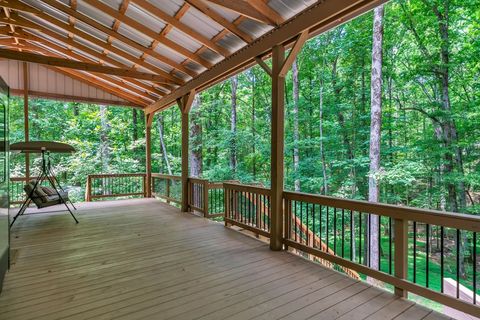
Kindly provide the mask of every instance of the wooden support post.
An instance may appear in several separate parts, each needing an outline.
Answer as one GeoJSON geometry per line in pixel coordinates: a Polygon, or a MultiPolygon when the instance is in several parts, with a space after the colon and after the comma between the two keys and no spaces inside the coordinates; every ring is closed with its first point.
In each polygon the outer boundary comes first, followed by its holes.
{"type": "MultiPolygon", "coordinates": [[[[271,138],[271,216],[270,247],[273,250],[282,250],[283,246],[284,213],[283,200],[284,176],[284,144],[285,94],[285,77],[297,55],[308,37],[308,31],[304,31],[297,36],[297,39],[288,56],[285,58],[285,47],[280,45],[275,45],[272,49],[272,67],[271,71],[272,83],[272,115],[271,138]]],[[[262,66],[268,74],[269,68],[262,66]]]]}
{"type": "Polygon", "coordinates": [[[182,190],[181,211],[185,212],[189,211],[188,200],[188,194],[189,196],[188,187],[189,163],[189,112],[191,108],[195,94],[195,90],[191,90],[189,93],[180,99],[176,100],[181,112],[182,131],[182,167],[182,190]]]}
{"type": "Polygon", "coordinates": [[[181,158],[182,156],[181,162],[181,166],[182,170],[181,174],[182,182],[182,191],[181,212],[188,212],[188,179],[189,161],[188,157],[189,145],[189,114],[182,111],[181,116],[182,127],[181,132],[182,145],[181,158]]]}
{"type": "Polygon", "coordinates": [[[283,249],[283,199],[284,177],[284,101],[285,77],[280,76],[280,71],[283,65],[285,58],[285,47],[277,45],[272,48],[272,95],[271,154],[271,219],[270,242],[270,248],[277,251],[283,249]]]}
{"type": "MultiPolygon", "coordinates": [[[[394,244],[394,261],[395,277],[402,279],[407,279],[408,263],[408,221],[401,219],[394,219],[394,237],[395,235],[394,244]]],[[[404,289],[395,287],[394,291],[396,295],[403,298],[407,298],[408,292],[404,289]]]]}
{"type": "MultiPolygon", "coordinates": [[[[24,130],[25,142],[29,142],[29,67],[27,62],[23,62],[23,73],[24,105],[24,130]]],[[[30,157],[29,153],[25,153],[25,171],[26,183],[28,183],[30,179],[30,157]]]]}
{"type": "Polygon", "coordinates": [[[144,186],[145,189],[144,192],[145,197],[151,197],[152,195],[152,188],[151,183],[152,179],[151,174],[152,174],[151,161],[151,128],[153,120],[154,114],[152,113],[150,114],[146,114],[145,118],[146,140],[146,174],[144,186]]]}

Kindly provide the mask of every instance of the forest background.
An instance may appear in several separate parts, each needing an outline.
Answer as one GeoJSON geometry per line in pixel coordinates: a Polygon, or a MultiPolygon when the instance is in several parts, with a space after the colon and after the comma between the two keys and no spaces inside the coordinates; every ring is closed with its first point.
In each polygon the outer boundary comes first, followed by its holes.
{"type": "MultiPolygon", "coordinates": [[[[372,78],[372,48],[374,44],[373,11],[307,42],[286,78],[285,189],[357,199],[369,199],[369,177],[378,181],[379,202],[476,214],[480,212],[480,36],[480,1],[440,0],[413,0],[388,2],[382,15],[382,43],[381,88],[378,169],[371,171],[371,138],[372,78]]],[[[256,66],[197,95],[191,114],[191,175],[217,181],[235,179],[248,183],[258,182],[268,186],[270,178],[270,79],[260,67],[256,66]]],[[[30,114],[30,139],[63,141],[73,144],[79,151],[73,156],[60,158],[57,170],[66,174],[68,184],[83,192],[87,174],[102,173],[145,172],[144,116],[141,110],[32,99],[30,114]]],[[[180,111],[174,107],[155,115],[153,135],[153,172],[181,174],[180,111]]],[[[11,142],[24,140],[22,98],[13,98],[11,104],[11,142]]],[[[24,167],[21,157],[14,157],[11,176],[23,176],[24,167]]]]}

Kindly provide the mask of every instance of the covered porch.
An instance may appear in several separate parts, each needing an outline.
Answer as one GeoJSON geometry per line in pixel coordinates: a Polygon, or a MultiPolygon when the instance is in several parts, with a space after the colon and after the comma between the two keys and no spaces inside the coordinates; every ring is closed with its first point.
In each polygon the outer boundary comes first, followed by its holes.
{"type": "Polygon", "coordinates": [[[80,224],[75,226],[65,214],[41,214],[22,216],[12,230],[12,267],[6,278],[0,301],[0,319],[49,319],[278,319],[334,319],[448,319],[440,314],[332,270],[306,260],[286,251],[274,252],[269,249],[268,244],[225,227],[221,224],[190,214],[180,213],[178,209],[154,199],[129,200],[83,203],[79,205],[80,224]]]}
{"type": "MultiPolygon", "coordinates": [[[[79,204],[77,226],[63,213],[41,213],[21,216],[11,230],[10,265],[0,297],[0,319],[284,319],[446,319],[439,311],[469,319],[480,316],[478,300],[478,237],[480,220],[478,216],[348,199],[285,190],[285,168],[286,76],[306,41],[387,2],[378,0],[307,1],[289,11],[288,1],[222,1],[169,1],[171,8],[162,1],[125,0],[112,7],[107,2],[89,0],[64,2],[51,0],[35,1],[1,1],[4,49],[0,49],[1,63],[13,95],[24,96],[24,138],[29,141],[29,96],[135,107],[143,112],[145,124],[145,170],[137,173],[93,174],[86,176],[85,203],[79,204]],[[268,187],[231,181],[211,181],[189,174],[191,108],[196,95],[258,63],[269,79],[269,143],[268,187]],[[155,173],[152,169],[152,125],[155,115],[172,107],[179,108],[181,132],[181,175],[155,173]],[[408,299],[409,295],[423,298],[432,308],[425,308],[408,299]],[[138,197],[142,199],[108,201],[116,197],[138,197]],[[377,229],[372,231],[372,219],[378,219],[377,229]],[[369,281],[381,284],[383,290],[365,282],[369,281]],[[460,264],[469,266],[461,277],[460,264]],[[434,256],[430,249],[435,245],[438,254],[434,256]]],[[[30,173],[30,161],[27,155],[24,176],[10,179],[10,203],[21,203],[25,196],[22,189],[25,182],[35,178],[30,173]]]]}

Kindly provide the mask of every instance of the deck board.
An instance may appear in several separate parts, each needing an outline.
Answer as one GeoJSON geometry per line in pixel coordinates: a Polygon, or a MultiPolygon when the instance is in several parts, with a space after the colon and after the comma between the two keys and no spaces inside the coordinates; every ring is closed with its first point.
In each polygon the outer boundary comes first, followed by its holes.
{"type": "Polygon", "coordinates": [[[87,203],[79,205],[78,216],[80,224],[76,225],[66,213],[46,213],[21,216],[12,230],[13,265],[5,279],[4,290],[0,296],[0,320],[113,319],[329,319],[431,319],[444,319],[442,315],[348,277],[285,252],[271,252],[266,244],[227,228],[220,224],[188,214],[182,214],[175,208],[152,199],[87,203]]]}

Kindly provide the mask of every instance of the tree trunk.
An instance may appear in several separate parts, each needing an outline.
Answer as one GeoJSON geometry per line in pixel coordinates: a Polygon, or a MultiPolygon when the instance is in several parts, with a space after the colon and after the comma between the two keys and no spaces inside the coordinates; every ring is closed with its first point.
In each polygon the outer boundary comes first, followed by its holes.
{"type": "Polygon", "coordinates": [[[231,132],[230,155],[230,167],[232,174],[233,179],[236,179],[237,175],[236,176],[237,166],[237,139],[236,135],[237,129],[237,99],[238,77],[234,76],[230,78],[231,86],[231,132]]]}
{"type": "Polygon", "coordinates": [[[298,72],[297,59],[295,59],[292,65],[293,95],[293,126],[294,124],[293,133],[293,154],[294,176],[294,190],[298,193],[300,190],[299,165],[299,146],[298,148],[299,140],[299,121],[298,117],[299,109],[299,91],[298,72]]]}
{"type": "Polygon", "coordinates": [[[193,177],[200,177],[202,173],[202,126],[200,116],[200,106],[201,104],[200,95],[196,95],[192,107],[191,111],[190,140],[191,144],[190,157],[191,160],[190,165],[190,175],[193,177]]]}
{"type": "MultiPolygon", "coordinates": [[[[382,5],[374,9],[373,37],[372,58],[371,89],[371,114],[369,159],[370,159],[369,186],[369,194],[368,198],[369,202],[379,202],[379,185],[377,179],[377,175],[380,169],[381,126],[382,116],[382,90],[383,38],[384,6],[382,5]]],[[[367,232],[369,233],[369,266],[374,269],[379,269],[379,239],[378,235],[379,231],[379,216],[375,215],[369,215],[367,232]]]]}
{"type": "Polygon", "coordinates": [[[132,137],[134,142],[138,140],[138,123],[137,110],[134,108],[132,108],[132,116],[133,132],[132,137]]]}
{"type": "MultiPolygon", "coordinates": [[[[320,81],[319,104],[319,123],[320,145],[320,157],[322,166],[323,186],[321,194],[328,195],[328,181],[326,163],[324,148],[323,139],[324,139],[323,132],[323,106],[324,100],[323,102],[324,96],[323,98],[324,90],[324,82],[322,74],[320,74],[320,81]]],[[[323,70],[323,63],[322,68],[323,70]]]]}
{"type": "Polygon", "coordinates": [[[157,120],[159,136],[160,138],[161,150],[166,168],[169,175],[172,175],[172,172],[168,156],[164,139],[163,121],[163,117],[160,113],[157,120]]]}
{"type": "Polygon", "coordinates": [[[255,116],[256,108],[255,103],[256,77],[252,67],[251,71],[251,75],[252,79],[251,78],[252,102],[252,115],[251,113],[252,119],[251,117],[252,123],[252,142],[251,140],[252,148],[252,152],[253,156],[252,163],[252,175],[254,180],[256,180],[256,144],[256,133],[255,120],[256,114],[255,116]]]}
{"type": "Polygon", "coordinates": [[[100,140],[101,144],[100,149],[100,155],[102,166],[102,173],[107,173],[109,170],[110,154],[110,150],[108,138],[108,134],[110,130],[110,126],[108,122],[108,111],[106,106],[100,105],[100,119],[101,123],[100,140]]]}

